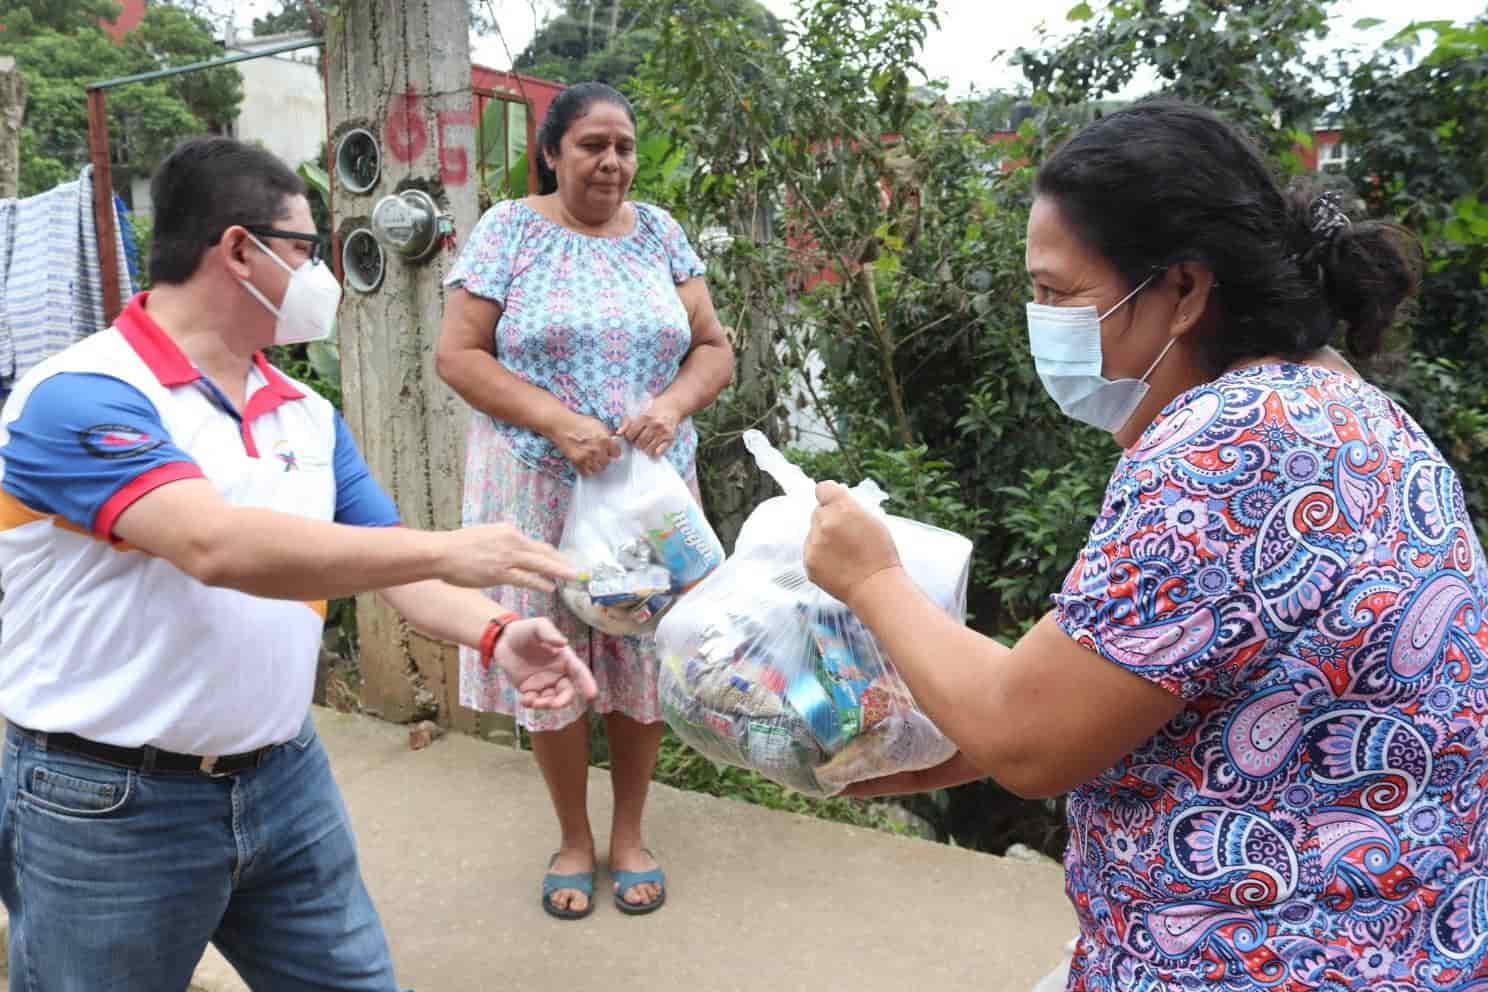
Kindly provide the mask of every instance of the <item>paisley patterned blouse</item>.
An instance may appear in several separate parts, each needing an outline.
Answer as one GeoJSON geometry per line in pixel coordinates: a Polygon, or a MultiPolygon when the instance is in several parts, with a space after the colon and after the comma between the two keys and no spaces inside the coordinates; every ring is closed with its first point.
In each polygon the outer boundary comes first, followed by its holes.
{"type": "Polygon", "coordinates": [[[1488,780],[1488,570],[1456,476],[1418,426],[1384,394],[1347,376],[1310,366],[1272,365],[1233,372],[1177,398],[1118,464],[1090,539],[1056,599],[1057,620],[1078,643],[1186,700],[1185,711],[1141,748],[1069,797],[1068,888],[1082,927],[1069,985],[1074,990],[1271,989],[1288,992],[1488,990],[1488,822],[1483,789],[1488,780]]]}

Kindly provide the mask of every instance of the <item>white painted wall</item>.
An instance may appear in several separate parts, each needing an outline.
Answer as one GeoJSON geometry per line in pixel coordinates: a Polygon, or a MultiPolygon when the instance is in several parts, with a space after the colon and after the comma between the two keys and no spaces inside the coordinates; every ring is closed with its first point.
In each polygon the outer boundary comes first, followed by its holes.
{"type": "Polygon", "coordinates": [[[131,176],[130,202],[132,206],[131,213],[143,216],[151,216],[153,212],[150,190],[151,176],[131,176]]]}
{"type": "Polygon", "coordinates": [[[825,399],[827,390],[821,380],[824,364],[818,353],[813,351],[807,357],[806,368],[794,376],[789,395],[783,398],[788,405],[788,445],[810,451],[835,450],[838,445],[811,398],[805,382],[805,376],[810,376],[817,395],[825,399]]]}
{"type": "MultiPolygon", "coordinates": [[[[244,94],[233,136],[245,141],[259,142],[294,169],[306,160],[318,157],[326,133],[326,105],[320,72],[317,62],[318,50],[314,48],[238,63],[244,94]]],[[[295,40],[295,36],[279,35],[274,37],[242,39],[226,46],[229,53],[258,50],[295,40]]]]}
{"type": "MultiPolygon", "coordinates": [[[[326,106],[320,70],[317,64],[318,49],[313,48],[236,63],[242,78],[243,95],[239,115],[230,133],[241,140],[260,143],[295,170],[305,160],[318,158],[326,134],[326,106]]],[[[261,38],[231,39],[224,45],[225,55],[253,51],[295,41],[301,36],[285,34],[261,38]]],[[[133,177],[131,188],[133,213],[147,217],[153,213],[149,192],[150,176],[133,177]]]]}

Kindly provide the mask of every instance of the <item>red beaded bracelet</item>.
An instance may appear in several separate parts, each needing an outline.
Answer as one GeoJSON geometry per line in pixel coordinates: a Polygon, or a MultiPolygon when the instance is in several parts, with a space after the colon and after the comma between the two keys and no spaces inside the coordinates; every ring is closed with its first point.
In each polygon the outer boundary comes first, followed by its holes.
{"type": "Polygon", "coordinates": [[[521,619],[520,614],[512,611],[507,611],[489,622],[482,636],[479,648],[479,659],[483,670],[488,670],[492,662],[497,642],[508,625],[514,621],[521,619]]]}

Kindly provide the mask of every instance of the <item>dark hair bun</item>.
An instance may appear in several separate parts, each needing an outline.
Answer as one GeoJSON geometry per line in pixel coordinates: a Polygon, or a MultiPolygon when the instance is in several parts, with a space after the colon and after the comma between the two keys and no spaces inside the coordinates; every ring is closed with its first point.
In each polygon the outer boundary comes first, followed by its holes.
{"type": "Polygon", "coordinates": [[[1424,266],[1420,243],[1408,232],[1393,223],[1351,219],[1345,195],[1313,181],[1299,181],[1286,192],[1294,254],[1303,279],[1315,281],[1334,323],[1343,323],[1349,352],[1360,357],[1372,357],[1381,350],[1385,333],[1395,321],[1399,309],[1417,291],[1424,266]]]}

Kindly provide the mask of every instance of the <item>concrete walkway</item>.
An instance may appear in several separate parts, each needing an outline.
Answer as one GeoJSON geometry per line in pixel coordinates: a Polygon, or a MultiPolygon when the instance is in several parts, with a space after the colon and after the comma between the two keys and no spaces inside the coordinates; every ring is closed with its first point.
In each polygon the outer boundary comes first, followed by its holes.
{"type": "MultiPolygon", "coordinates": [[[[1022,863],[657,786],[648,814],[648,841],[669,873],[669,904],[652,917],[626,918],[611,906],[605,876],[597,879],[598,908],[589,919],[574,923],[552,920],[539,908],[540,875],[557,839],[544,785],[530,754],[455,735],[417,752],[409,750],[405,727],[319,709],[315,716],[355,823],[366,879],[383,916],[403,983],[421,992],[537,992],[574,989],[721,992],[749,989],[874,992],[916,989],[1024,992],[1057,963],[1075,925],[1057,867],[1022,863]]],[[[210,951],[193,986],[205,992],[237,992],[246,986],[210,951]]],[[[605,772],[591,775],[591,812],[597,831],[609,823],[609,787],[605,772]]]]}

